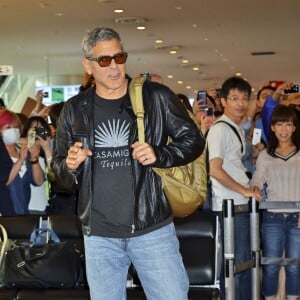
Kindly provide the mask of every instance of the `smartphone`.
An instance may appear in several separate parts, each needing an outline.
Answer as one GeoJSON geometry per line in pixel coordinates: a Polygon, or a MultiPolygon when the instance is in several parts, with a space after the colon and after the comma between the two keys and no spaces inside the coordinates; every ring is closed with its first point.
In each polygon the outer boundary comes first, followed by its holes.
{"type": "Polygon", "coordinates": [[[36,132],[37,131],[33,130],[29,132],[27,146],[28,148],[32,147],[35,143],[36,136],[36,132]]]}
{"type": "Polygon", "coordinates": [[[52,120],[50,116],[48,114],[47,119],[47,124],[51,125],[52,124],[52,120]]]}
{"type": "Polygon", "coordinates": [[[297,93],[299,92],[299,86],[297,83],[296,85],[294,85],[290,88],[288,89],[284,89],[284,93],[286,94],[297,93]]]}
{"type": "Polygon", "coordinates": [[[199,90],[197,93],[197,97],[198,105],[199,109],[202,109],[207,108],[207,94],[205,90],[199,90]]]}
{"type": "Polygon", "coordinates": [[[252,141],[252,145],[255,145],[261,142],[262,130],[263,129],[255,128],[254,127],[252,141]]]}

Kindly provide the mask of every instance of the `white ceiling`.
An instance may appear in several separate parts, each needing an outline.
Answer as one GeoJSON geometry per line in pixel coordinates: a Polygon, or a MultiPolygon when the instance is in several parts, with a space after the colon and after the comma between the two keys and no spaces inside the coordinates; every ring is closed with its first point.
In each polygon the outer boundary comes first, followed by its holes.
{"type": "Polygon", "coordinates": [[[15,73],[47,78],[58,75],[80,75],[84,73],[81,63],[81,40],[86,30],[99,26],[112,27],[121,34],[125,50],[130,54],[127,63],[127,70],[130,75],[146,71],[154,72],[161,75],[165,84],[169,86],[176,92],[181,92],[190,96],[196,90],[220,86],[225,79],[240,71],[256,90],[270,80],[288,80],[300,84],[300,0],[294,0],[177,0],[47,0],[43,1],[33,0],[0,0],[0,65],[13,65],[15,73]],[[115,18],[137,17],[146,19],[146,30],[138,31],[135,24],[117,24],[115,18]],[[273,51],[277,54],[271,56],[252,56],[250,52],[273,51]],[[178,46],[178,52],[175,56],[169,54],[170,47],[178,46]],[[156,38],[164,41],[159,50],[155,44],[156,38]],[[125,9],[122,14],[113,13],[116,8],[125,9]],[[185,66],[181,62],[184,57],[190,62],[185,66]],[[192,66],[200,66],[200,71],[193,71],[192,66]],[[170,74],[174,75],[174,79],[167,79],[170,74]],[[178,84],[178,79],[184,83],[178,84]]]}

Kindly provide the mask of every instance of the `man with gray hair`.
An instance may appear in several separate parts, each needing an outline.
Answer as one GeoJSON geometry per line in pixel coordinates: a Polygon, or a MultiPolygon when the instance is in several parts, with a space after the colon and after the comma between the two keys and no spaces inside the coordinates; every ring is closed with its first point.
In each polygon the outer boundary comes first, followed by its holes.
{"type": "Polygon", "coordinates": [[[204,142],[197,128],[174,93],[164,85],[147,80],[143,86],[143,98],[145,110],[145,143],[141,144],[137,141],[137,126],[128,91],[129,78],[126,74],[125,63],[128,55],[124,50],[118,33],[109,28],[95,28],[85,36],[82,44],[84,55],[83,63],[86,73],[93,76],[95,85],[67,101],[58,121],[55,154],[52,163],[52,168],[58,181],[63,182],[66,188],[73,189],[77,187],[79,191],[78,213],[83,225],[86,260],[87,276],[92,300],[115,300],[126,299],[126,284],[128,269],[132,262],[136,269],[146,295],[147,299],[164,300],[187,300],[189,283],[179,250],[179,244],[175,232],[170,206],[163,192],[160,178],[151,167],[167,168],[188,163],[200,155],[204,147],[204,142]],[[167,144],[168,136],[172,137],[172,143],[167,144]]]}

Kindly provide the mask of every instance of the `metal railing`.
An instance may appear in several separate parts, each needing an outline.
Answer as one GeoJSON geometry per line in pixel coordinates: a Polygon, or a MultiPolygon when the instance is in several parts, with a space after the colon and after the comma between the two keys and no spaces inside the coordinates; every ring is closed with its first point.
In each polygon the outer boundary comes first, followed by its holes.
{"type": "Polygon", "coordinates": [[[235,285],[234,276],[236,273],[251,269],[252,289],[252,300],[261,300],[260,266],[267,264],[290,265],[300,265],[300,259],[282,258],[267,258],[261,256],[260,243],[259,209],[282,209],[293,208],[300,209],[300,202],[277,202],[268,201],[259,203],[254,199],[250,199],[249,204],[241,205],[234,205],[233,199],[226,199],[223,201],[224,239],[224,245],[223,249],[224,253],[225,281],[225,298],[231,300],[235,300],[235,285]],[[250,215],[250,234],[251,256],[251,260],[235,265],[234,240],[234,214],[248,211],[250,215]]]}

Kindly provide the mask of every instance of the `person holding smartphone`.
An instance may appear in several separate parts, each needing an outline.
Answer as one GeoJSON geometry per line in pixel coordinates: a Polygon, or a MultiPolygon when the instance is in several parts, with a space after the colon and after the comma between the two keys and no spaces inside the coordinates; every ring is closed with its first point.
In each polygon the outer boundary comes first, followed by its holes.
{"type": "Polygon", "coordinates": [[[24,215],[29,214],[28,204],[30,200],[31,194],[30,184],[37,185],[41,185],[44,181],[44,174],[40,166],[38,158],[40,149],[39,146],[34,143],[28,148],[29,134],[25,139],[20,139],[20,134],[21,122],[17,115],[13,112],[4,108],[3,110],[0,110],[0,133],[8,155],[12,162],[11,169],[6,184],[8,188],[13,205],[14,214],[19,215],[24,215]]]}
{"type": "Polygon", "coordinates": [[[197,96],[195,101],[194,101],[192,109],[196,120],[200,126],[201,131],[204,136],[206,136],[207,132],[214,122],[215,121],[215,117],[214,113],[215,113],[213,105],[209,107],[209,106],[207,98],[207,92],[203,90],[201,90],[197,92],[197,96]]]}
{"type": "MultiPolygon", "coordinates": [[[[24,125],[23,131],[21,137],[25,138],[31,134],[33,134],[33,139],[30,143],[35,144],[35,142],[40,149],[38,157],[40,167],[43,171],[45,178],[49,177],[47,175],[50,170],[50,165],[52,158],[52,153],[50,141],[51,141],[50,128],[46,121],[43,117],[38,116],[34,116],[29,118],[24,125]]],[[[42,185],[36,186],[30,183],[31,191],[31,195],[28,207],[31,214],[44,214],[46,207],[48,203],[48,193],[46,193],[47,185],[49,186],[49,182],[45,180],[42,185]]]]}

